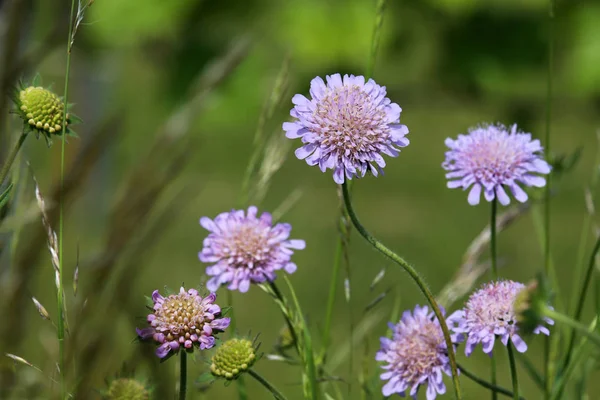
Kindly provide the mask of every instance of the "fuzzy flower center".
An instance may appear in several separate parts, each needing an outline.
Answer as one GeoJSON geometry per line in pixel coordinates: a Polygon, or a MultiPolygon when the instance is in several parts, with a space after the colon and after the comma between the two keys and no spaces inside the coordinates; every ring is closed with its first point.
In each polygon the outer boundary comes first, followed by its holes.
{"type": "Polygon", "coordinates": [[[526,163],[531,155],[529,152],[524,151],[523,146],[515,141],[518,138],[514,136],[507,136],[490,140],[489,138],[480,138],[475,140],[463,150],[464,155],[462,168],[466,168],[472,172],[477,180],[482,181],[491,181],[497,183],[501,183],[516,177],[523,163],[526,163]]]}
{"type": "Polygon", "coordinates": [[[467,323],[477,326],[484,326],[497,328],[504,328],[508,330],[514,329],[515,325],[517,321],[513,306],[516,294],[525,286],[513,282],[510,286],[504,282],[499,282],[474,294],[468,302],[466,312],[467,323]]]}
{"type": "Polygon", "coordinates": [[[171,341],[178,340],[182,337],[189,341],[192,335],[201,335],[203,325],[208,314],[202,305],[199,297],[186,293],[180,293],[175,295],[171,295],[165,298],[162,304],[155,306],[155,318],[151,323],[156,331],[165,335],[166,340],[171,341]]]}
{"type": "Polygon", "coordinates": [[[396,360],[395,367],[400,371],[402,378],[412,385],[418,383],[423,376],[430,375],[434,368],[443,365],[438,356],[440,352],[440,346],[443,341],[443,337],[439,326],[434,323],[429,321],[421,324],[418,330],[415,330],[409,334],[401,334],[395,339],[396,343],[395,356],[396,360]]]}
{"type": "Polygon", "coordinates": [[[389,129],[386,123],[386,114],[383,108],[374,105],[370,95],[356,85],[344,85],[331,91],[318,101],[313,116],[314,122],[317,126],[314,130],[320,137],[322,145],[337,149],[340,155],[350,156],[355,152],[368,152],[377,150],[376,145],[385,142],[389,135],[389,129]]]}
{"type": "Polygon", "coordinates": [[[249,268],[260,267],[271,251],[271,245],[269,244],[268,231],[254,223],[247,222],[230,231],[229,235],[223,244],[223,257],[228,259],[229,264],[233,267],[238,268],[249,268]]]}

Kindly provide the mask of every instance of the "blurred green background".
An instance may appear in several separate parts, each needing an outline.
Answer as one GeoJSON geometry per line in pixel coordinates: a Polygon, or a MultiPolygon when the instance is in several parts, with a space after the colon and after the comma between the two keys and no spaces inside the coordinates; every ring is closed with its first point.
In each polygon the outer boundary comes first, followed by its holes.
{"type": "MultiPolygon", "coordinates": [[[[94,398],[123,367],[154,386],[174,387],[177,360],[153,365],[149,347],[133,343],[135,326],[144,325],[145,297],[156,288],[198,285],[204,281],[203,266],[196,257],[206,233],[197,220],[239,206],[240,191],[260,114],[286,57],[290,58],[283,101],[265,125],[265,135],[283,135],[279,126],[287,119],[293,93],[307,93],[310,79],[332,73],[365,74],[375,17],[375,0],[258,0],[213,2],[194,0],[96,0],[87,12],[75,39],[69,100],[85,123],[75,128],[81,137],[67,143],[68,164],[73,171],[82,168],[76,155],[108,118],[117,117],[109,127],[110,141],[69,204],[65,228],[65,278],[72,330],[81,322],[81,335],[72,341],[76,371],[86,371],[89,390],[82,398],[94,398]],[[154,197],[154,193],[134,190],[165,173],[163,166],[185,153],[188,157],[141,221],[148,222],[171,204],[174,209],[152,229],[152,242],[131,243],[144,236],[146,226],[138,221],[127,229],[113,228],[137,208],[116,215],[112,210],[121,198],[154,197]],[[190,106],[181,128],[184,139],[172,147],[161,126],[190,106]],[[98,262],[122,243],[124,247],[105,274],[98,272],[98,262]],[[77,263],[79,267],[78,297],[74,297],[69,283],[77,263]],[[141,168],[130,192],[125,186],[134,169],[141,168]],[[222,60],[233,46],[240,62],[222,60]],[[200,92],[201,102],[188,101],[200,92]]],[[[452,278],[468,245],[488,222],[489,208],[468,206],[465,193],[446,189],[443,169],[444,139],[481,122],[513,123],[543,139],[545,133],[549,23],[547,0],[448,0],[388,1],[374,78],[388,89],[389,97],[404,109],[400,121],[409,127],[411,144],[395,159],[389,160],[383,177],[359,180],[354,187],[355,207],[364,224],[385,243],[415,265],[436,293],[452,278]]],[[[563,295],[570,295],[585,208],[584,192],[594,168],[600,99],[600,3],[591,1],[558,1],[555,20],[554,95],[552,114],[552,154],[568,154],[583,145],[582,157],[574,170],[556,184],[552,207],[552,253],[563,295]]],[[[280,170],[275,173],[260,210],[274,211],[294,192],[302,195],[281,219],[293,225],[292,237],[305,239],[308,247],[293,257],[300,268],[291,278],[319,347],[336,241],[339,204],[332,176],[295,159],[292,144],[280,170]]],[[[365,306],[383,290],[393,290],[372,312],[375,323],[372,331],[354,347],[352,378],[347,357],[330,373],[349,380],[353,399],[362,398],[356,379],[366,356],[370,374],[379,372],[373,358],[397,295],[404,310],[426,302],[409,277],[352,234],[350,256],[353,294],[348,308],[340,278],[333,329],[333,353],[349,340],[350,308],[356,325],[365,316],[365,306]],[[371,292],[368,284],[383,267],[388,267],[385,281],[371,292]]],[[[62,94],[69,2],[32,0],[21,10],[18,53],[30,56],[31,63],[19,73],[28,79],[37,71],[62,94]]],[[[41,319],[27,298],[34,295],[55,316],[54,274],[45,248],[29,268],[21,309],[5,308],[22,322],[12,334],[19,339],[4,341],[2,351],[20,355],[50,373],[58,353],[52,325],[41,319]]],[[[543,267],[543,257],[530,212],[499,236],[502,277],[527,282],[543,267]]],[[[259,333],[263,351],[270,351],[283,324],[277,306],[255,286],[246,294],[234,293],[233,302],[239,333],[259,333]]],[[[59,176],[60,141],[48,150],[43,142],[29,139],[23,153],[48,197],[59,176]]],[[[292,399],[301,399],[300,369],[264,359],[255,368],[292,399]]],[[[48,386],[39,373],[19,364],[9,380],[21,388],[16,398],[47,398],[48,386]]],[[[204,396],[195,392],[190,398],[237,399],[236,387],[216,382],[204,396]]],[[[479,351],[467,360],[460,350],[458,360],[487,379],[489,360],[479,351]]],[[[28,239],[42,228],[37,218],[21,230],[15,253],[28,254],[28,239]]],[[[542,338],[530,338],[529,357],[541,368],[542,338]]],[[[464,378],[465,399],[482,399],[489,394],[464,378]]],[[[524,397],[540,398],[539,392],[524,371],[520,371],[524,397]]],[[[504,352],[498,352],[501,385],[510,387],[508,363],[504,352]]],[[[265,390],[246,378],[250,399],[268,399],[265,390]]],[[[190,367],[190,379],[208,370],[203,357],[190,367]]],[[[1,258],[5,277],[16,273],[7,254],[1,258]]],[[[7,0],[3,10],[3,28],[10,23],[7,0]]],[[[14,117],[9,132],[16,136],[19,125],[14,117]]],[[[219,290],[219,303],[227,303],[226,292],[219,290]]],[[[597,383],[589,388],[590,399],[600,388],[597,383]]],[[[32,199],[31,186],[23,198],[32,199]]]]}

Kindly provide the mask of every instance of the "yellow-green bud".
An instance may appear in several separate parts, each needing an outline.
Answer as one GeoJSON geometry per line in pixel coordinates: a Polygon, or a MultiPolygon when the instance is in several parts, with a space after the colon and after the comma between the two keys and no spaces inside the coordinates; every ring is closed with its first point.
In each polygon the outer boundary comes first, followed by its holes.
{"type": "Polygon", "coordinates": [[[150,397],[149,392],[142,383],[132,379],[121,378],[113,381],[110,385],[107,395],[108,400],[148,400],[150,397]]]}
{"type": "Polygon", "coordinates": [[[251,341],[244,339],[236,339],[235,338],[227,341],[218,348],[212,359],[211,372],[213,375],[227,379],[234,379],[249,368],[250,368],[256,359],[255,350],[251,341]]]}
{"type": "MultiPolygon", "coordinates": [[[[30,125],[41,131],[52,133],[61,131],[63,122],[64,104],[60,98],[52,92],[42,87],[36,87],[30,86],[19,91],[18,97],[20,105],[21,114],[23,118],[30,125]]],[[[69,119],[67,114],[67,126],[69,119]]]]}

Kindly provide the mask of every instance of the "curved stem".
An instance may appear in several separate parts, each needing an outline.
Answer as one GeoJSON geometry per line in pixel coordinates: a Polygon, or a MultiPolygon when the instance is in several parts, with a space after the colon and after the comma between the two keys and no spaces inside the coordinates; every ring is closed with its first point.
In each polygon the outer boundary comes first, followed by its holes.
{"type": "Polygon", "coordinates": [[[7,156],[7,158],[0,172],[0,185],[2,185],[6,177],[7,176],[14,161],[28,134],[28,131],[24,131],[19,138],[15,145],[7,156]]]}
{"type": "MultiPolygon", "coordinates": [[[[595,264],[596,255],[600,249],[600,235],[596,240],[596,241],[589,260],[588,266],[584,280],[583,285],[581,289],[579,298],[574,314],[574,320],[579,321],[582,313],[584,304],[594,268],[595,264]]],[[[575,342],[575,332],[571,332],[570,338],[564,362],[563,362],[562,367],[563,371],[566,368],[570,361],[572,352],[575,342]]]]}
{"type": "Polygon", "coordinates": [[[511,376],[513,389],[513,396],[514,400],[519,400],[520,396],[519,395],[519,388],[517,368],[516,366],[513,346],[511,341],[509,340],[507,344],[508,354],[509,361],[510,365],[511,376]]]}
{"type": "Polygon", "coordinates": [[[264,378],[252,369],[249,369],[247,372],[255,379],[260,383],[272,394],[275,399],[280,400],[287,400],[285,396],[282,394],[272,385],[264,378]]]}
{"type": "Polygon", "coordinates": [[[431,306],[440,324],[446,344],[452,372],[452,376],[456,398],[460,399],[462,398],[454,349],[450,334],[444,317],[433,295],[425,282],[413,267],[401,257],[388,248],[380,242],[363,227],[353,209],[347,187],[347,183],[345,181],[342,185],[344,201],[349,215],[357,231],[372,245],[379,251],[404,269],[413,279],[427,299],[431,306]]]}
{"type": "Polygon", "coordinates": [[[459,364],[458,366],[461,373],[462,374],[476,383],[481,386],[495,393],[501,394],[510,397],[514,397],[513,393],[509,390],[504,388],[488,382],[478,377],[472,373],[464,369],[462,365],[459,364]]]}
{"type": "Polygon", "coordinates": [[[179,400],[185,400],[186,396],[187,388],[187,354],[184,348],[180,352],[180,377],[179,396],[179,400]]]}
{"type": "Polygon", "coordinates": [[[547,308],[544,311],[544,315],[556,321],[564,324],[570,327],[575,331],[577,331],[592,341],[595,345],[600,347],[600,336],[590,331],[588,327],[571,318],[566,315],[551,309],[547,308]]]}
{"type": "MultiPolygon", "coordinates": [[[[492,280],[498,280],[497,259],[497,240],[496,242],[497,234],[497,226],[496,222],[497,216],[497,199],[495,196],[491,203],[490,224],[490,250],[491,264],[492,280]]],[[[496,385],[497,381],[497,370],[496,359],[493,357],[490,358],[491,368],[490,372],[491,378],[492,385],[496,385]]],[[[492,400],[497,400],[498,396],[496,392],[492,391],[492,400]]]]}
{"type": "Polygon", "coordinates": [[[300,355],[299,343],[296,332],[294,328],[293,321],[291,320],[292,316],[292,312],[287,302],[274,282],[270,281],[269,286],[274,295],[275,298],[279,301],[281,310],[293,340],[295,348],[300,355]]]}

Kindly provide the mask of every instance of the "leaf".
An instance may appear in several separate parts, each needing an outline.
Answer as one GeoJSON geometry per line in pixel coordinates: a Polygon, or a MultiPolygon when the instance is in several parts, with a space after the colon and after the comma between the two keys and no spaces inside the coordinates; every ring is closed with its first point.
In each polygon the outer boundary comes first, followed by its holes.
{"type": "Polygon", "coordinates": [[[13,187],[13,185],[11,182],[7,187],[1,195],[0,193],[0,209],[7,203],[10,197],[10,193],[13,187]]]}
{"type": "Polygon", "coordinates": [[[215,379],[215,377],[209,372],[204,372],[196,379],[196,383],[199,384],[212,383],[215,379]]]}

